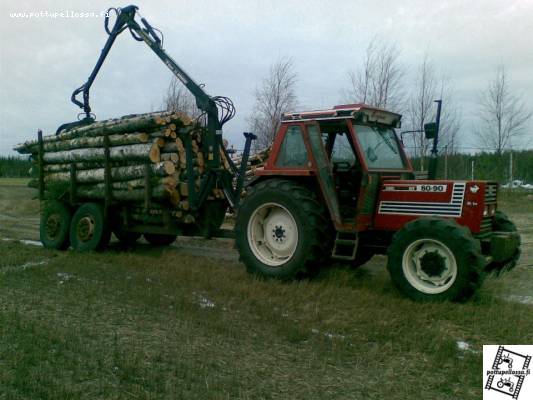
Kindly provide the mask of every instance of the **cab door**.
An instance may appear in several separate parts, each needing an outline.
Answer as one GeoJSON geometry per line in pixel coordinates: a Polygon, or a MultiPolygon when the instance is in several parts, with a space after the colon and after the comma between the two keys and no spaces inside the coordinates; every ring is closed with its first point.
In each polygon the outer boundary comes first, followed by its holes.
{"type": "Polygon", "coordinates": [[[333,178],[331,165],[322,138],[319,126],[316,122],[305,124],[306,130],[306,134],[311,151],[311,157],[316,176],[324,199],[327,205],[336,229],[342,230],[342,219],[339,207],[338,199],[333,178]]]}

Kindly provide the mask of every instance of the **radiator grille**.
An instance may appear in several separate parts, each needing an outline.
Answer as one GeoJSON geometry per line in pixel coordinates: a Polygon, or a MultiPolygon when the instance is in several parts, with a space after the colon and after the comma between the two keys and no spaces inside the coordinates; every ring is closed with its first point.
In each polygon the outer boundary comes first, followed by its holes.
{"type": "Polygon", "coordinates": [[[480,226],[480,233],[490,232],[492,229],[492,222],[493,218],[489,216],[482,218],[480,226]]]}
{"type": "Polygon", "coordinates": [[[490,182],[492,183],[487,183],[485,189],[485,204],[495,204],[497,201],[498,184],[496,183],[490,182]]]}

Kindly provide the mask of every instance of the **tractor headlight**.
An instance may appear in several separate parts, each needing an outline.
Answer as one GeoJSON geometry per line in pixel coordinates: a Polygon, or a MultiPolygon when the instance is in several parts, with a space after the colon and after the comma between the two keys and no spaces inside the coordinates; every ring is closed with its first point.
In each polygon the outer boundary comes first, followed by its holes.
{"type": "Polygon", "coordinates": [[[483,215],[485,217],[489,215],[489,207],[487,204],[484,208],[483,215]]]}

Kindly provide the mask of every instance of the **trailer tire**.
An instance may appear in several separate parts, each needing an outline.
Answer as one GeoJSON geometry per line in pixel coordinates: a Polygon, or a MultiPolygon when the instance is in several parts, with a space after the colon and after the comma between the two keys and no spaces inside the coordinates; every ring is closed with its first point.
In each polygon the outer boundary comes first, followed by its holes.
{"type": "Polygon", "coordinates": [[[78,208],[72,219],[70,227],[70,239],[73,249],[80,251],[89,251],[100,250],[106,247],[110,240],[111,232],[106,221],[105,222],[103,208],[100,204],[94,203],[85,203],[78,208]]]}
{"type": "Polygon", "coordinates": [[[64,250],[68,248],[70,243],[69,238],[69,233],[71,218],[71,211],[67,206],[60,202],[56,201],[52,201],[46,203],[41,214],[40,223],[40,240],[44,247],[49,249],[64,250]]]}
{"type": "MultiPolygon", "coordinates": [[[[490,263],[487,267],[487,271],[496,271],[499,273],[512,270],[516,265],[521,254],[521,250],[520,245],[521,239],[519,235],[519,245],[514,255],[509,259],[505,261],[501,262],[495,262],[490,263]]],[[[508,232],[517,232],[517,228],[515,224],[508,218],[506,214],[500,211],[496,211],[493,222],[493,231],[508,232]]]]}
{"type": "Polygon", "coordinates": [[[237,214],[235,228],[236,246],[239,252],[240,259],[246,266],[249,273],[265,278],[274,278],[282,280],[288,280],[306,276],[316,273],[322,262],[328,258],[331,250],[329,232],[330,223],[325,207],[317,198],[314,192],[294,181],[279,179],[267,179],[247,188],[247,195],[242,201],[237,214]],[[267,229],[271,230],[267,239],[265,233],[267,229]]]}
{"type": "Polygon", "coordinates": [[[464,300],[470,297],[480,285],[484,276],[483,269],[485,265],[485,261],[481,254],[480,244],[472,235],[468,229],[459,225],[455,221],[433,218],[421,218],[408,223],[394,235],[388,251],[388,268],[392,281],[401,292],[416,301],[433,301],[464,300]]]}
{"type": "Polygon", "coordinates": [[[177,236],[176,235],[156,234],[152,234],[146,233],[145,232],[144,237],[151,245],[158,246],[167,246],[171,244],[175,241],[177,236]]]}

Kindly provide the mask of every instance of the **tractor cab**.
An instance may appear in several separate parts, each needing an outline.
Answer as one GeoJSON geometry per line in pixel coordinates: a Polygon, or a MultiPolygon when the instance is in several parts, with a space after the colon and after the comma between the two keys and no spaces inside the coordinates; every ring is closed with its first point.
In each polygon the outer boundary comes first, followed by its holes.
{"type": "Polygon", "coordinates": [[[440,104],[439,100],[436,121],[425,129],[426,137],[434,139],[428,180],[416,180],[412,167],[395,132],[400,127],[401,115],[362,104],[341,105],[329,110],[284,114],[265,167],[255,171],[256,178],[249,183],[238,210],[235,226],[236,245],[242,261],[253,274],[279,279],[290,279],[315,271],[331,259],[344,260],[354,267],[364,264],[375,254],[388,254],[387,266],[394,284],[404,293],[415,300],[436,301],[467,298],[479,287],[487,271],[504,271],[514,267],[520,254],[520,238],[513,223],[497,209],[497,182],[435,180],[440,104]]]}
{"type": "Polygon", "coordinates": [[[372,207],[376,199],[378,183],[383,177],[400,179],[412,175],[412,167],[393,129],[400,126],[401,116],[384,110],[362,104],[337,105],[333,109],[327,110],[284,114],[281,126],[272,148],[271,156],[262,170],[257,171],[257,175],[264,176],[281,174],[285,176],[316,177],[337,231],[346,232],[354,232],[365,229],[371,221],[372,207]]]}

